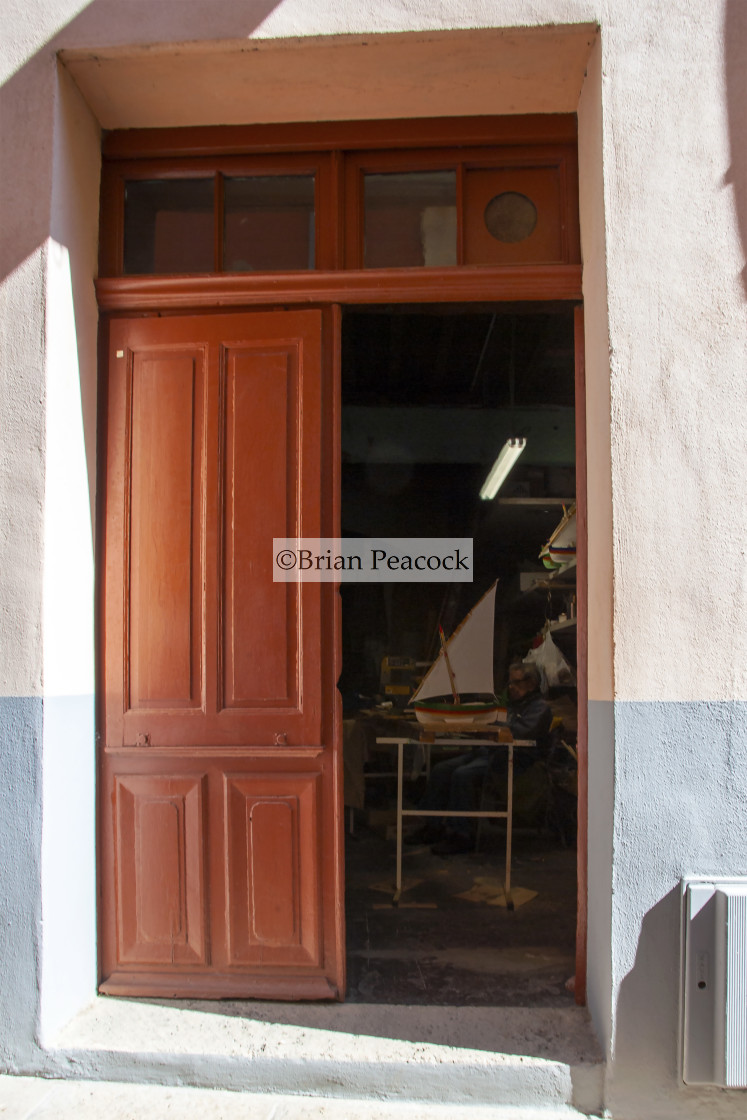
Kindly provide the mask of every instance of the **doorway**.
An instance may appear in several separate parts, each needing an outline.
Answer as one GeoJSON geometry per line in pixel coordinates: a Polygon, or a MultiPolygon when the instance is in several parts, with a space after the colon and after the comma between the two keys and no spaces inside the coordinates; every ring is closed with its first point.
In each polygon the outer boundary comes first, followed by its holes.
{"type": "MultiPolygon", "coordinates": [[[[515,501],[493,503],[489,517],[473,496],[496,445],[520,419],[518,373],[521,353],[527,392],[538,341],[521,316],[565,316],[566,334],[581,293],[574,118],[500,119],[333,125],[299,129],[110,134],[105,141],[99,298],[108,349],[102,574],[100,805],[103,991],[135,994],[176,992],[281,998],[342,998],[344,991],[342,756],[339,601],[332,587],[281,594],[269,568],[272,536],[338,536],[341,474],[354,506],[408,522],[396,531],[451,532],[458,522],[481,541],[476,584],[497,574],[508,587],[501,541],[521,539],[520,522],[567,488],[527,474],[515,501]],[[338,463],[340,345],[356,386],[345,408],[363,410],[348,432],[343,420],[343,464],[338,463]],[[387,452],[387,440],[401,418],[431,450],[387,452]],[[378,462],[356,443],[369,422],[378,462]],[[370,401],[383,368],[388,396],[370,401]],[[490,363],[512,377],[487,377],[490,363]],[[419,487],[430,500],[413,503],[419,487]]],[[[394,588],[373,611],[364,645],[347,642],[346,672],[361,697],[377,691],[384,657],[425,647],[439,617],[448,630],[471,604],[459,588],[431,604],[394,588]],[[408,632],[390,630],[396,616],[408,632]]],[[[509,655],[508,636],[499,626],[495,670],[502,680],[509,655]]]]}
{"type": "MultiPolygon", "coordinates": [[[[347,310],[342,323],[341,527],[343,537],[473,537],[475,566],[473,583],[348,584],[342,587],[343,670],[340,680],[344,718],[348,999],[360,1002],[489,1006],[562,1006],[572,1002],[576,926],[577,720],[575,563],[569,553],[557,567],[541,560],[540,551],[576,501],[574,310],[567,304],[390,305],[347,310]],[[448,635],[497,578],[493,666],[496,694],[503,692],[509,667],[549,639],[564,670],[542,686],[553,716],[552,735],[540,757],[517,758],[513,857],[516,909],[510,912],[502,895],[505,822],[481,826],[479,849],[443,858],[423,844],[405,845],[403,894],[395,907],[392,898],[395,781],[391,748],[376,747],[376,737],[406,727],[413,688],[437,653],[439,623],[448,635]],[[506,439],[521,437],[527,445],[495,499],[480,500],[480,488],[506,439]]],[[[408,766],[405,803],[415,807],[425,791],[425,775],[408,766]]]]}

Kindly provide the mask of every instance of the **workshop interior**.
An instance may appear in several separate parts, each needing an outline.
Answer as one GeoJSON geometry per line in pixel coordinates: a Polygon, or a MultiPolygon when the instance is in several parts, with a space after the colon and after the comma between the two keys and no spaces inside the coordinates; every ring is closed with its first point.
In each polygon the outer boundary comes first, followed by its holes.
{"type": "MultiPolygon", "coordinates": [[[[561,1005],[571,1000],[576,910],[575,864],[577,775],[575,437],[573,308],[565,304],[437,304],[351,308],[344,313],[342,337],[342,537],[465,537],[474,539],[473,582],[342,583],[342,693],[344,736],[349,999],[372,1002],[561,1005]],[[540,749],[515,747],[511,820],[496,815],[474,823],[475,844],[467,851],[446,857],[406,840],[423,821],[398,814],[397,746],[380,740],[405,737],[399,795],[404,813],[421,803],[430,764],[466,748],[450,741],[481,733],[479,728],[422,727],[412,699],[433,665],[448,655],[449,641],[494,584],[492,674],[497,705],[505,705],[509,666],[531,662],[538,667],[542,694],[552,713],[551,732],[540,749]],[[399,825],[402,889],[392,896],[393,855],[399,825]]],[[[506,746],[498,743],[495,723],[484,733],[497,739],[490,778],[475,792],[480,809],[505,813],[507,797],[506,746]]]]}

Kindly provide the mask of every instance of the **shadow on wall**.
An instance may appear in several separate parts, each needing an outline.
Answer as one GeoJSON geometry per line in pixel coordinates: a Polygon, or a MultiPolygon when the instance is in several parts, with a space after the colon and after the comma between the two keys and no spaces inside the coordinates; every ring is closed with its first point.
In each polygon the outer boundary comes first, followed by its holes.
{"type": "MultiPolygon", "coordinates": [[[[106,0],[93,0],[85,5],[68,0],[69,8],[78,13],[46,41],[0,88],[0,149],[3,161],[0,176],[0,212],[3,216],[3,235],[0,245],[0,281],[4,279],[51,236],[55,237],[55,229],[50,227],[53,98],[56,79],[53,57],[63,48],[91,48],[131,44],[136,33],[138,43],[177,43],[203,39],[220,40],[242,40],[250,36],[282,0],[247,0],[239,5],[233,0],[213,0],[209,5],[202,0],[129,0],[125,5],[106,0]]],[[[44,4],[32,5],[32,17],[41,22],[43,16],[33,12],[34,6],[42,13],[44,4]]]]}
{"type": "MultiPolygon", "coordinates": [[[[744,254],[747,259],[747,64],[747,4],[742,0],[727,0],[724,32],[725,42],[725,65],[726,95],[731,161],[726,180],[732,187],[734,192],[738,226],[744,254]]],[[[747,296],[747,266],[742,271],[743,286],[747,296]]]]}
{"type": "Polygon", "coordinates": [[[691,1120],[713,1120],[735,1116],[733,1096],[716,1087],[696,1089],[681,1083],[679,1068],[679,999],[681,951],[680,942],[681,926],[680,889],[678,885],[646,914],[642,922],[634,965],[620,985],[617,1010],[617,1024],[613,1081],[609,1084],[607,1104],[613,1115],[638,1120],[681,1120],[685,1115],[691,1120]]]}
{"type": "MultiPolygon", "coordinates": [[[[66,0],[72,17],[65,25],[42,26],[48,6],[40,2],[30,5],[29,25],[37,29],[39,48],[0,87],[0,211],[3,220],[0,241],[0,283],[51,239],[68,250],[89,489],[94,519],[97,382],[95,331],[96,306],[93,291],[98,220],[98,206],[90,168],[80,168],[64,131],[56,102],[61,99],[55,56],[62,47],[91,48],[126,45],[137,35],[137,42],[163,43],[207,39],[245,40],[268,16],[281,0],[250,0],[238,6],[234,0],[169,0],[130,0],[121,6],[112,0],[66,0]],[[57,203],[52,202],[55,177],[59,189],[57,203]],[[90,205],[96,211],[80,220],[90,205]]],[[[20,298],[42,307],[41,273],[37,271],[34,290],[20,292],[20,298]]]]}

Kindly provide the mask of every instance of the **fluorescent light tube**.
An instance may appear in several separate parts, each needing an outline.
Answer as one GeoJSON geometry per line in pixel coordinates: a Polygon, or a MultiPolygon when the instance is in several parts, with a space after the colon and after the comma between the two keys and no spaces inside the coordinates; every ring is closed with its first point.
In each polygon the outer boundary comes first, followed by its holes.
{"type": "Polygon", "coordinates": [[[526,439],[522,438],[508,440],[500,452],[487,477],[480,491],[479,497],[484,500],[491,500],[495,497],[503,483],[526,446],[526,439]]]}

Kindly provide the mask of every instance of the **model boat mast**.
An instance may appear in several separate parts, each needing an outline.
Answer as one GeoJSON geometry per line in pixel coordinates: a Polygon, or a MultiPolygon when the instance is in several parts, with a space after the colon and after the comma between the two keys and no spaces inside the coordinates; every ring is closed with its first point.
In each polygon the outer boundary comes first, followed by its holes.
{"type": "Polygon", "coordinates": [[[410,701],[420,721],[425,723],[452,722],[456,719],[482,723],[497,719],[499,710],[494,694],[493,659],[493,642],[496,580],[446,641],[440,626],[441,649],[437,658],[426,674],[410,701]],[[483,699],[464,701],[466,696],[479,697],[483,699]]]}

